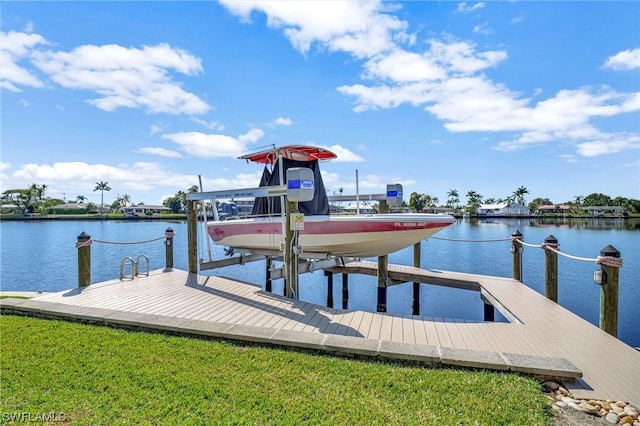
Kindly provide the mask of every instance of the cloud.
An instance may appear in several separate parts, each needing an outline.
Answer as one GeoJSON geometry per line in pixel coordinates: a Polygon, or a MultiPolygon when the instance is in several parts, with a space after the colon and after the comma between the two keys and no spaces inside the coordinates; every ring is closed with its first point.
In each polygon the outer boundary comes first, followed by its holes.
{"type": "Polygon", "coordinates": [[[248,145],[255,142],[264,136],[264,132],[260,129],[254,128],[245,134],[234,138],[230,136],[219,134],[207,134],[199,132],[188,132],[168,134],[163,135],[162,138],[170,140],[179,145],[182,150],[188,154],[196,157],[205,158],[218,158],[225,157],[236,158],[242,155],[247,149],[248,145]]]}
{"type": "Polygon", "coordinates": [[[404,31],[408,24],[387,12],[397,7],[388,5],[381,1],[373,1],[355,0],[322,2],[324,1],[304,2],[248,0],[243,1],[222,0],[221,4],[245,22],[250,22],[252,12],[263,12],[267,18],[267,25],[272,28],[282,29],[283,33],[297,50],[303,53],[308,52],[314,43],[331,51],[343,51],[360,58],[373,55],[395,47],[394,39],[412,40],[404,31]]]}
{"type": "Polygon", "coordinates": [[[473,5],[469,5],[468,6],[466,2],[462,2],[458,4],[458,6],[455,12],[464,13],[470,13],[477,10],[481,9],[485,7],[485,3],[484,2],[480,2],[476,3],[473,5]]]}
{"type": "Polygon", "coordinates": [[[159,147],[144,147],[133,151],[136,153],[155,155],[163,157],[172,158],[179,158],[183,156],[179,152],[159,147]]]}
{"type": "Polygon", "coordinates": [[[635,69],[640,68],[640,48],[636,48],[632,50],[628,49],[620,52],[615,55],[608,58],[605,62],[602,67],[605,69],[610,69],[618,71],[625,70],[631,70],[635,69]]]}
{"type": "Polygon", "coordinates": [[[334,145],[330,146],[322,146],[331,151],[337,155],[336,159],[331,161],[338,162],[363,162],[364,158],[354,153],[348,149],[340,145],[334,145]]]}
{"type": "Polygon", "coordinates": [[[122,107],[146,109],[150,113],[186,114],[200,114],[208,111],[210,107],[197,96],[183,89],[180,83],[175,81],[172,72],[195,76],[203,71],[200,59],[183,50],[164,44],[139,48],[127,48],[117,45],[83,45],[69,51],[38,50],[49,43],[40,35],[13,31],[0,34],[3,41],[0,45],[0,87],[14,91],[21,91],[20,86],[43,87],[44,83],[38,79],[32,71],[18,64],[27,60],[54,82],[65,88],[94,92],[99,96],[86,101],[104,111],[112,111],[122,107]]]}
{"type": "Polygon", "coordinates": [[[493,32],[489,27],[487,22],[485,22],[485,23],[474,26],[473,31],[474,33],[483,34],[492,34],[493,32]]]}
{"type": "Polygon", "coordinates": [[[291,126],[294,122],[289,118],[282,117],[278,117],[278,118],[267,124],[272,127],[277,126],[291,126]]]}
{"type": "Polygon", "coordinates": [[[192,119],[190,120],[209,129],[213,130],[220,131],[224,130],[224,125],[215,121],[207,121],[194,116],[190,118],[192,119]]]}
{"type": "Polygon", "coordinates": [[[29,70],[19,64],[24,60],[28,60],[36,46],[49,44],[49,42],[40,35],[21,32],[10,31],[7,33],[0,31],[0,39],[3,41],[0,44],[0,88],[16,92],[23,91],[17,86],[26,86],[39,88],[44,86],[43,82],[29,70]]]}
{"type": "Polygon", "coordinates": [[[57,162],[52,164],[40,164],[32,163],[23,165],[12,174],[12,183],[17,187],[24,187],[33,182],[47,182],[51,193],[60,192],[74,192],[85,194],[92,192],[96,181],[106,181],[114,191],[143,191],[161,187],[169,187],[186,188],[198,182],[197,176],[180,175],[167,171],[162,164],[150,162],[139,162],[114,166],[103,164],[91,164],[84,162],[57,162]]]}

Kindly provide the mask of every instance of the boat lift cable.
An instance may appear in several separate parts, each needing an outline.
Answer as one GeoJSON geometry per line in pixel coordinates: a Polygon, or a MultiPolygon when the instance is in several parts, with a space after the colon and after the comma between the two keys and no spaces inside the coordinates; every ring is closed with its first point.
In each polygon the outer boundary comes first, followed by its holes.
{"type": "MultiPolygon", "coordinates": [[[[203,220],[204,236],[207,237],[207,219],[208,221],[206,210],[205,201],[201,199],[201,207],[203,216],[203,220]]],[[[205,238],[207,247],[208,257],[208,261],[211,262],[212,260],[211,244],[209,238],[205,238]]],[[[202,192],[204,192],[203,188],[201,175],[198,175],[200,190],[202,192]]],[[[215,202],[212,202],[212,209],[216,209],[215,202]]]]}

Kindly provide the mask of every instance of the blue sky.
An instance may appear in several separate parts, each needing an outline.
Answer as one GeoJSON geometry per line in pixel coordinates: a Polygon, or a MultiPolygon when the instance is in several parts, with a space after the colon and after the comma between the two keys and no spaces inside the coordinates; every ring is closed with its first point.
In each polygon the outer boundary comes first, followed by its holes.
{"type": "Polygon", "coordinates": [[[640,2],[456,2],[258,1],[246,0],[213,2],[2,2],[0,30],[1,149],[0,154],[0,190],[25,187],[32,183],[47,184],[47,196],[72,200],[79,194],[99,203],[101,193],[92,191],[98,181],[110,182],[105,202],[127,193],[135,203],[158,204],[164,198],[197,183],[201,174],[205,191],[256,186],[262,169],[235,158],[265,145],[309,144],[332,148],[339,158],[322,166],[327,191],[354,193],[357,168],[361,194],[384,192],[387,183],[403,183],[406,200],[413,191],[437,197],[443,205],[450,190],[457,190],[463,203],[470,190],[489,198],[506,198],[522,185],[528,189],[527,202],[540,196],[558,204],[595,192],[640,199],[640,2]]]}

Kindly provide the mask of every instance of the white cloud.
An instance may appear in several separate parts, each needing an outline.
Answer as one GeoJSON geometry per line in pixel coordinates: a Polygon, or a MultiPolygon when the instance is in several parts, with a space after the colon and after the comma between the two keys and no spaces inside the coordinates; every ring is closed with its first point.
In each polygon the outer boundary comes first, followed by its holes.
{"type": "Polygon", "coordinates": [[[155,155],[163,157],[172,158],[179,158],[183,156],[179,152],[159,147],[144,147],[133,151],[136,153],[155,155]]]}
{"type": "Polygon", "coordinates": [[[252,11],[265,13],[268,27],[281,29],[296,49],[304,53],[308,52],[314,42],[332,51],[344,51],[361,58],[387,50],[394,47],[394,38],[403,33],[408,24],[387,13],[392,7],[380,1],[350,0],[292,2],[288,1],[274,1],[248,0],[244,1],[222,0],[221,4],[246,22],[250,21],[252,11]]]}
{"type": "Polygon", "coordinates": [[[577,161],[575,155],[571,154],[561,154],[557,156],[564,160],[568,163],[576,163],[577,161]]]}
{"type": "Polygon", "coordinates": [[[334,145],[330,146],[322,146],[331,151],[337,155],[336,159],[331,161],[338,162],[363,162],[364,158],[354,153],[348,149],[342,146],[338,145],[334,145]]]}
{"type": "Polygon", "coordinates": [[[193,115],[190,119],[194,122],[205,127],[206,128],[213,130],[220,131],[224,130],[224,125],[218,122],[214,121],[207,121],[194,116],[193,115]]]}
{"type": "Polygon", "coordinates": [[[0,39],[3,41],[0,44],[0,88],[16,92],[22,91],[18,86],[41,87],[45,86],[36,75],[24,67],[19,65],[20,62],[29,58],[34,48],[39,45],[46,45],[50,43],[40,35],[21,32],[10,31],[7,33],[0,31],[0,39]]]}
{"type": "Polygon", "coordinates": [[[291,126],[294,122],[289,118],[282,117],[278,117],[278,118],[267,124],[270,126],[291,126]]]}
{"type": "Polygon", "coordinates": [[[493,32],[489,27],[487,22],[485,22],[485,23],[474,26],[473,31],[474,33],[483,34],[492,34],[493,32]]]}
{"type": "Polygon", "coordinates": [[[473,5],[469,5],[468,6],[466,2],[460,2],[457,7],[456,11],[460,13],[470,13],[477,10],[481,9],[485,7],[485,3],[484,2],[480,2],[476,3],[473,5]]]}
{"type": "Polygon", "coordinates": [[[603,65],[603,68],[607,69],[618,70],[616,71],[625,70],[631,70],[635,69],[640,68],[640,48],[636,48],[632,50],[628,49],[620,52],[615,55],[608,58],[603,65]]]}
{"type": "Polygon", "coordinates": [[[260,129],[254,128],[245,134],[234,138],[230,136],[219,134],[208,134],[197,132],[188,132],[168,134],[163,135],[162,138],[170,140],[179,145],[182,150],[188,154],[196,157],[205,158],[217,158],[224,157],[237,158],[246,150],[248,145],[255,142],[264,136],[264,132],[260,129]]]}
{"type": "Polygon", "coordinates": [[[51,193],[60,192],[75,192],[87,195],[92,192],[96,181],[104,181],[108,182],[113,191],[145,191],[160,187],[169,187],[186,188],[198,182],[196,175],[190,176],[180,175],[167,171],[163,165],[151,162],[139,162],[114,166],[103,164],[91,164],[83,162],[58,162],[51,164],[38,164],[32,163],[23,165],[12,174],[12,183],[17,187],[24,187],[33,182],[47,182],[51,193]]]}
{"type": "Polygon", "coordinates": [[[185,114],[200,114],[208,111],[210,107],[197,96],[184,90],[173,78],[169,71],[190,75],[196,75],[203,71],[200,59],[181,49],[177,49],[165,44],[159,44],[155,46],[144,46],[140,49],[136,48],[127,48],[117,45],[82,45],[68,52],[60,51],[33,51],[32,56],[34,65],[49,76],[56,83],[66,88],[91,91],[97,93],[99,97],[86,101],[105,111],[112,111],[122,107],[133,108],[143,108],[152,113],[185,114]]]}
{"type": "Polygon", "coordinates": [[[163,129],[163,127],[161,123],[154,123],[150,125],[149,135],[153,135],[162,131],[163,129]]]}

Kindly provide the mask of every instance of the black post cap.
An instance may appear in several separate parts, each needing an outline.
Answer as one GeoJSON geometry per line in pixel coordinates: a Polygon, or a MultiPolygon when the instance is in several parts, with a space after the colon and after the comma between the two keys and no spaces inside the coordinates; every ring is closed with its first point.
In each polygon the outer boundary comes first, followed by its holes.
{"type": "Polygon", "coordinates": [[[544,241],[547,244],[557,244],[558,242],[558,240],[552,235],[550,235],[546,237],[544,241]]]}
{"type": "Polygon", "coordinates": [[[517,228],[512,234],[511,236],[515,238],[519,238],[523,236],[523,235],[517,228]]]}
{"type": "Polygon", "coordinates": [[[77,239],[79,240],[83,240],[85,241],[90,239],[91,238],[90,235],[83,231],[82,233],[78,235],[77,239]]]}
{"type": "Polygon", "coordinates": [[[610,245],[605,246],[600,252],[600,256],[603,257],[614,257],[619,258],[621,254],[620,253],[616,248],[610,245]]]}

